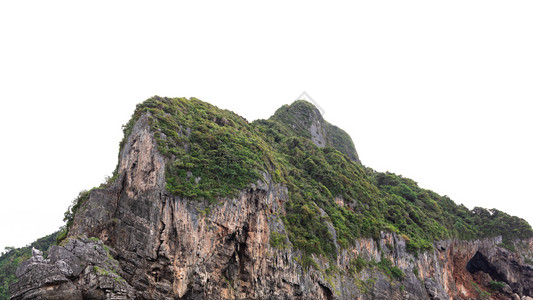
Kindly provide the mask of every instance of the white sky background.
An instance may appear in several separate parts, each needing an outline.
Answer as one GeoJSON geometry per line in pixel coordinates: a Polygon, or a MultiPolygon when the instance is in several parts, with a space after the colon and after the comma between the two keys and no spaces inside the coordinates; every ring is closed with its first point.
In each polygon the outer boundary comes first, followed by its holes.
{"type": "Polygon", "coordinates": [[[122,124],[127,122],[136,104],[154,95],[177,97],[195,97],[234,111],[248,119],[267,118],[281,105],[290,103],[305,90],[326,110],[325,118],[348,132],[352,137],[363,163],[379,171],[391,171],[413,179],[421,186],[449,196],[459,204],[500,209],[533,222],[532,202],[533,162],[532,119],[533,87],[533,2],[527,1],[268,1],[261,4],[255,1],[172,2],[102,1],[0,1],[0,252],[6,246],[22,246],[56,230],[62,225],[63,213],[80,190],[99,185],[116,165],[122,124]]]}

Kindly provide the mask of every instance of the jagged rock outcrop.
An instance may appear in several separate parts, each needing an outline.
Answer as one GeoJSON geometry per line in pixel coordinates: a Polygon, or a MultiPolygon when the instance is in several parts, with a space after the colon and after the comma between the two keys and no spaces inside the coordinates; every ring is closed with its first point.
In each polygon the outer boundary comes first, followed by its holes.
{"type": "Polygon", "coordinates": [[[44,259],[41,251],[33,251],[33,257],[21,264],[17,271],[18,282],[12,286],[11,292],[13,300],[48,299],[66,300],[77,299],[135,299],[135,290],[120,276],[122,272],[118,263],[112,256],[111,250],[99,241],[82,236],[77,238],[71,238],[64,246],[53,246],[50,250],[49,259],[44,259]]]}
{"type": "MultiPolygon", "coordinates": [[[[533,250],[533,241],[517,242],[518,251],[512,252],[499,246],[501,237],[471,241],[447,240],[435,243],[434,250],[416,253],[407,251],[406,238],[396,233],[382,232],[378,238],[361,238],[348,248],[338,247],[334,261],[312,254],[312,262],[305,261],[300,251],[291,247],[288,239],[275,246],[270,241],[274,232],[284,236],[287,231],[282,220],[289,197],[288,187],[274,181],[269,174],[263,172],[263,178],[240,192],[237,197],[218,199],[215,203],[172,196],[166,190],[165,172],[168,159],[159,153],[156,138],[149,123],[150,115],[145,113],[137,120],[120,153],[117,179],[109,187],[92,190],[88,198],[80,207],[69,232],[69,241],[64,245],[51,248],[49,262],[36,256],[23,264],[19,270],[19,282],[12,289],[13,299],[108,299],[384,299],[481,299],[490,290],[494,299],[513,299],[532,295],[533,269],[527,262],[533,250]],[[499,290],[491,290],[492,281],[504,284],[499,290]],[[99,239],[94,241],[78,237],[84,235],[99,239]],[[114,250],[106,251],[104,245],[114,250]]],[[[318,135],[313,135],[313,142],[326,141],[317,122],[310,130],[318,129],[318,135]]],[[[327,226],[332,235],[336,238],[335,227],[327,226]]]]}

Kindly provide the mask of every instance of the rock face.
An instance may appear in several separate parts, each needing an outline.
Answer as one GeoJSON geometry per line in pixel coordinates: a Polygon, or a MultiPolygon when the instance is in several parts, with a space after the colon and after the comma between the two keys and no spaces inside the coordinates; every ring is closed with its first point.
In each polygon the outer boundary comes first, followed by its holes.
{"type": "Polygon", "coordinates": [[[84,237],[70,239],[64,246],[53,246],[50,250],[49,259],[44,260],[41,251],[33,251],[33,257],[23,263],[17,270],[19,281],[11,287],[12,299],[66,299],[135,299],[135,290],[120,276],[122,272],[118,263],[111,255],[109,248],[104,246],[102,242],[94,239],[90,240],[84,237]]]}
{"type": "MultiPolygon", "coordinates": [[[[436,243],[433,251],[416,254],[407,252],[405,239],[394,233],[382,232],[378,239],[358,239],[353,247],[338,251],[335,262],[315,256],[313,262],[304,263],[300,252],[287,246],[288,240],[275,247],[269,242],[273,233],[285,234],[285,228],[281,219],[288,196],[287,187],[273,182],[269,174],[236,197],[211,204],[171,196],[165,192],[165,158],[159,154],[146,114],[138,119],[120,155],[118,178],[109,188],[92,190],[88,199],[78,210],[66,245],[52,247],[49,261],[37,255],[23,264],[18,271],[19,282],[12,287],[13,299],[319,299],[481,299],[490,293],[493,299],[518,299],[527,296],[533,297],[533,266],[526,264],[533,249],[533,240],[517,243],[517,252],[512,252],[500,247],[501,238],[472,241],[447,240],[436,243]],[[493,289],[490,282],[497,282],[503,286],[493,289]],[[79,236],[97,237],[94,241],[79,236]],[[106,251],[104,245],[114,250],[106,251]]],[[[315,141],[322,140],[318,134],[315,141]]]]}

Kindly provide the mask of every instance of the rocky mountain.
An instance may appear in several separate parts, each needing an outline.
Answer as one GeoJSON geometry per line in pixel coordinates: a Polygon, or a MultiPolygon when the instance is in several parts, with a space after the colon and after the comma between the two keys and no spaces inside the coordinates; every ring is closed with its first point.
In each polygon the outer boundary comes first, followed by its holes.
{"type": "Polygon", "coordinates": [[[325,121],[315,107],[302,100],[281,108],[269,119],[250,123],[240,116],[196,99],[154,97],[138,105],[130,121],[124,127],[124,138],[120,145],[119,162],[113,177],[107,183],[81,194],[65,214],[67,226],[59,244],[51,248],[47,260],[38,251],[17,270],[18,282],[11,286],[12,299],[526,299],[533,296],[533,231],[527,222],[497,210],[469,209],[433,192],[421,188],[412,180],[390,173],[379,173],[362,165],[350,137],[343,131],[325,121]]]}

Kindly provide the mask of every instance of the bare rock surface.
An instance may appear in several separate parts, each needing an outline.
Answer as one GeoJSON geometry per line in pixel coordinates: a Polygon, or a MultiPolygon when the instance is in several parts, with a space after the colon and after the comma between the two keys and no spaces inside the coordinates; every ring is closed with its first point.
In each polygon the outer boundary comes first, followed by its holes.
{"type": "Polygon", "coordinates": [[[90,240],[85,237],[71,238],[64,246],[54,246],[50,249],[49,260],[42,259],[42,253],[34,251],[33,257],[23,263],[17,270],[19,281],[11,287],[12,299],[56,299],[60,300],[75,299],[134,299],[134,289],[119,275],[121,271],[117,261],[112,258],[103,243],[94,239],[90,240]]]}

